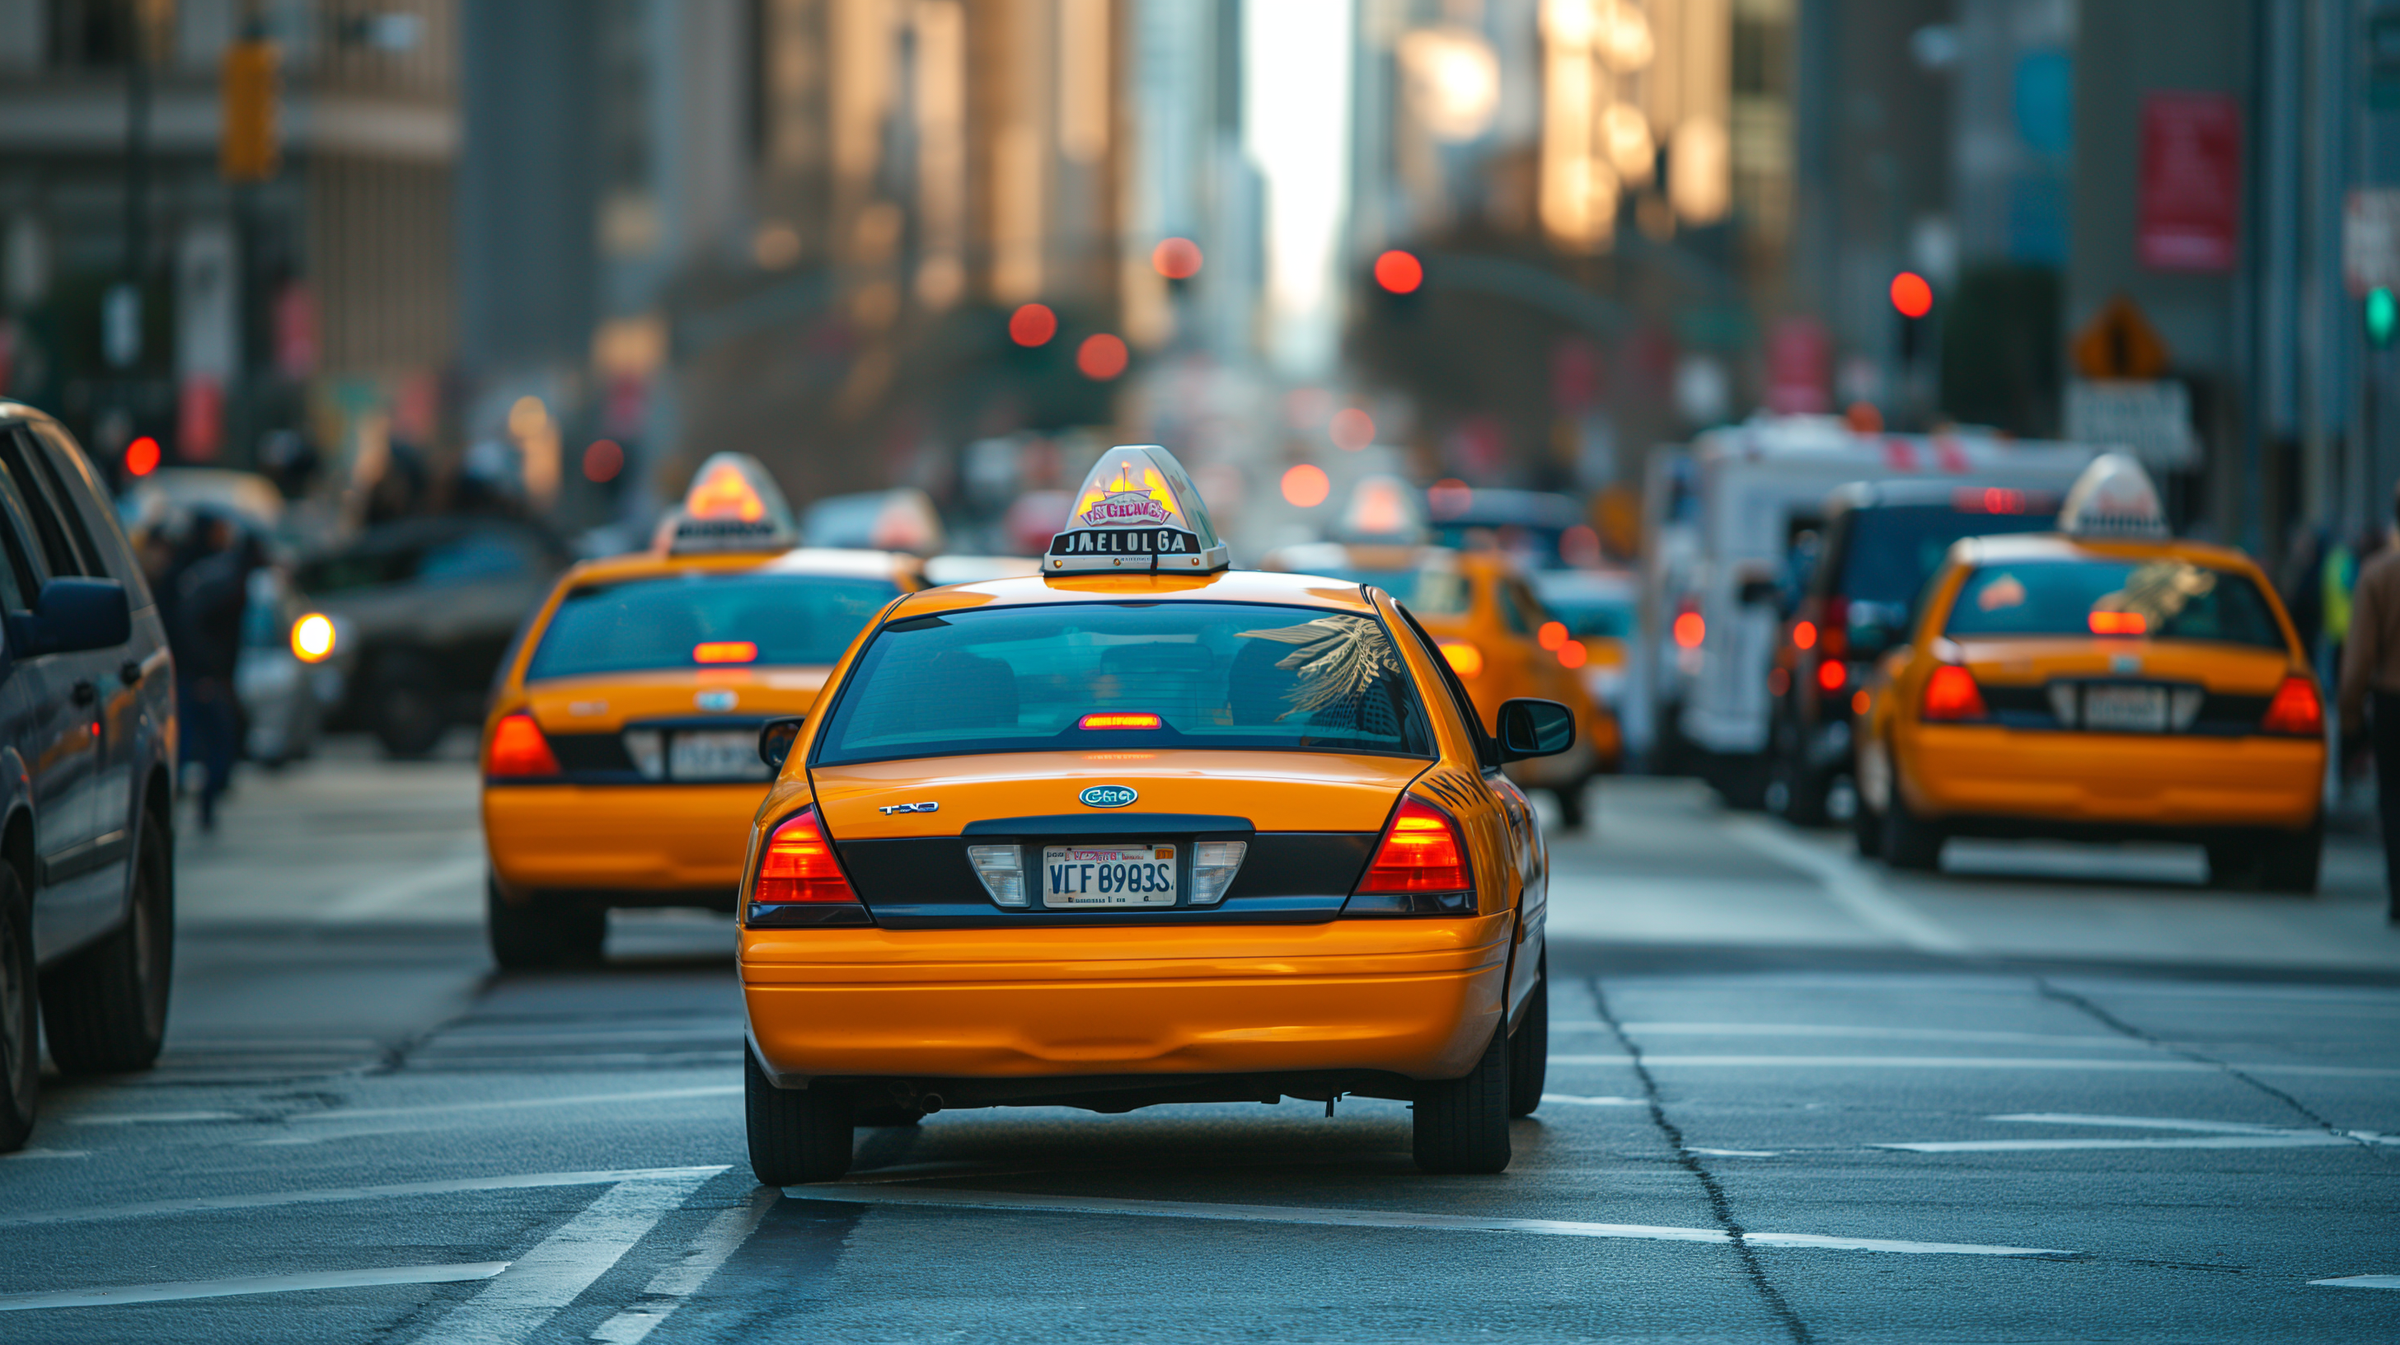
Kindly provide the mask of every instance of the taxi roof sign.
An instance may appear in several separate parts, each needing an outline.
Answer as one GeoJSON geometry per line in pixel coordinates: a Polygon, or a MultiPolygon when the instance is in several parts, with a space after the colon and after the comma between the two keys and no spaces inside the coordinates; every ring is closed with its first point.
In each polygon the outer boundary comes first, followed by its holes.
{"type": "Polygon", "coordinates": [[[2163,505],[2154,483],[2138,461],[2126,454],[2108,453],[2094,458],[2071,487],[2058,517],[2059,531],[2073,537],[2167,538],[2170,534],[2163,505]]]}
{"type": "Polygon", "coordinates": [[[671,555],[699,553],[784,550],[797,545],[801,536],[792,514],[772,476],[758,460],[747,454],[719,452],[704,460],[681,503],[662,523],[659,548],[671,555]]]}
{"type": "Polygon", "coordinates": [[[1120,445],[1103,452],[1075,496],[1066,527],[1052,538],[1043,567],[1044,573],[1134,572],[1149,573],[1205,573],[1230,567],[1229,550],[1216,533],[1201,496],[1174,456],[1159,445],[1120,445]]]}

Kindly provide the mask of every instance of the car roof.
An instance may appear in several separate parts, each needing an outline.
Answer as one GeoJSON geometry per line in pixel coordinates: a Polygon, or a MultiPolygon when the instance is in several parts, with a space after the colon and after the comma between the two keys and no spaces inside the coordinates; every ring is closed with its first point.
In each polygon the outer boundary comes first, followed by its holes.
{"type": "Polygon", "coordinates": [[[1374,611],[1357,582],[1310,575],[1250,570],[1231,570],[1192,575],[1096,574],[1002,578],[934,588],[908,596],[892,614],[894,619],[979,607],[1121,602],[1131,599],[1146,601],[1242,602],[1313,607],[1365,615],[1374,611]]]}
{"type": "Polygon", "coordinates": [[[804,547],[778,552],[703,552],[672,555],[643,551],[581,562],[569,571],[561,583],[609,582],[695,572],[732,573],[758,573],[896,579],[914,560],[894,552],[804,547]]]}
{"type": "Polygon", "coordinates": [[[2172,559],[2202,565],[2257,574],[2257,567],[2249,556],[2237,549],[2186,539],[2113,539],[2079,538],[2057,533],[2023,533],[1964,538],[1953,553],[1969,563],[1985,565],[2015,561],[2172,559]]]}

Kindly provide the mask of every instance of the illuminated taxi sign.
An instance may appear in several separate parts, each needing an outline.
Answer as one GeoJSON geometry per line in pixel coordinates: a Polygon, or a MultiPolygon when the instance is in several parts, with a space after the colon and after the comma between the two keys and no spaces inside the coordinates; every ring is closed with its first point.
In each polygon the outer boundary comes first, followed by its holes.
{"type": "Polygon", "coordinates": [[[1044,573],[1113,572],[1207,572],[1229,567],[1229,549],[1219,540],[1199,494],[1173,455],[1157,445],[1127,445],[1110,448],[1094,466],[1075,498],[1065,529],[1053,537],[1044,564],[1044,573]]]}
{"type": "Polygon", "coordinates": [[[753,456],[723,451],[704,460],[680,506],[670,516],[662,530],[665,550],[670,554],[782,550],[797,545],[800,536],[792,514],[768,471],[753,456]]]}
{"type": "Polygon", "coordinates": [[[2157,488],[2137,460],[2122,454],[2101,454],[2088,465],[2070,489],[2058,518],[2059,531],[2075,537],[2164,539],[2171,535],[2157,488]]]}

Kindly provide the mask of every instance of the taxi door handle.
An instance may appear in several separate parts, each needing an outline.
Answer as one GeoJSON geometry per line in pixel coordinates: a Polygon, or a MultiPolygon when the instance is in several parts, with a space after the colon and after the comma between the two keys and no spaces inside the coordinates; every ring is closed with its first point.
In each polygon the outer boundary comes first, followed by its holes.
{"type": "Polygon", "coordinates": [[[76,704],[86,706],[96,703],[98,696],[98,690],[94,681],[84,680],[76,683],[71,691],[76,704]]]}

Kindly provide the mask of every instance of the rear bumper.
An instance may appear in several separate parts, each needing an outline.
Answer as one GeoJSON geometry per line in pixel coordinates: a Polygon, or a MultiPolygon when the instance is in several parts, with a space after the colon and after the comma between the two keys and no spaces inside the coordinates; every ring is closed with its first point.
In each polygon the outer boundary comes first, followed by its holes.
{"type": "Polygon", "coordinates": [[[2301,831],[2319,816],[2325,760],[2324,743],[2311,739],[2154,736],[2026,731],[1990,726],[1920,726],[1910,734],[1899,752],[1910,808],[1928,818],[2022,819],[2140,830],[2192,827],[2250,827],[2301,831]]]}
{"type": "Polygon", "coordinates": [[[626,904],[680,904],[677,894],[700,892],[724,894],[714,905],[728,905],[740,882],[753,817],[767,789],[765,783],[666,786],[488,785],[481,794],[486,844],[494,870],[506,887],[520,891],[572,892],[595,898],[618,893],[626,904]]]}
{"type": "Polygon", "coordinates": [[[816,1078],[1087,1080],[1371,1071],[1420,1081],[1466,1074],[1501,1021],[1513,915],[1455,920],[1335,921],[1320,925],[1193,929],[1151,927],[1057,931],[744,930],[740,966],[752,1039],[765,1067],[788,1085],[816,1078]]]}

